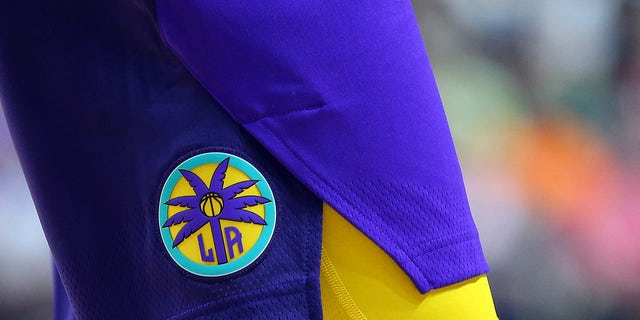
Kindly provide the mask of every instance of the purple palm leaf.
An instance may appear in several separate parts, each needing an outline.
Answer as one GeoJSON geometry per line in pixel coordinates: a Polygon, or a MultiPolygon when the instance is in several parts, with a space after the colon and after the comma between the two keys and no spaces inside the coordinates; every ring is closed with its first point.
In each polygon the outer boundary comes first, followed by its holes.
{"type": "Polygon", "coordinates": [[[187,170],[181,169],[179,169],[184,178],[188,181],[190,185],[196,193],[196,197],[200,198],[200,197],[208,192],[208,189],[203,181],[195,174],[187,170]]]}
{"type": "Polygon", "coordinates": [[[230,199],[241,193],[245,190],[251,187],[256,184],[259,180],[247,180],[245,181],[239,182],[225,188],[221,190],[220,191],[221,196],[226,199],[230,199]]]}
{"type": "Polygon", "coordinates": [[[249,222],[261,225],[267,225],[266,221],[258,215],[254,213],[247,210],[236,209],[234,210],[229,210],[224,213],[224,218],[221,213],[221,219],[236,221],[241,222],[245,222],[249,223],[249,222]]]}
{"type": "Polygon", "coordinates": [[[235,209],[240,209],[260,204],[264,204],[270,202],[270,200],[266,198],[259,196],[241,196],[243,197],[238,197],[230,199],[226,202],[226,205],[231,206],[235,209]]]}
{"type": "Polygon", "coordinates": [[[226,172],[228,168],[229,158],[222,160],[215,170],[212,176],[209,188],[209,191],[214,192],[220,193],[223,188],[224,180],[226,176],[226,172]]]}
{"type": "Polygon", "coordinates": [[[170,227],[170,226],[179,224],[186,221],[192,221],[201,216],[199,209],[188,209],[190,210],[185,210],[177,213],[169,218],[167,220],[163,225],[163,227],[170,227]]]}
{"type": "Polygon", "coordinates": [[[185,239],[208,223],[210,221],[205,216],[197,214],[199,215],[194,215],[194,219],[187,222],[180,230],[176,236],[173,243],[174,249],[178,245],[185,239]]]}
{"type": "Polygon", "coordinates": [[[178,197],[168,200],[170,201],[165,202],[165,204],[175,206],[185,207],[192,208],[197,208],[198,206],[199,201],[198,197],[194,196],[181,196],[183,197],[178,197]]]}

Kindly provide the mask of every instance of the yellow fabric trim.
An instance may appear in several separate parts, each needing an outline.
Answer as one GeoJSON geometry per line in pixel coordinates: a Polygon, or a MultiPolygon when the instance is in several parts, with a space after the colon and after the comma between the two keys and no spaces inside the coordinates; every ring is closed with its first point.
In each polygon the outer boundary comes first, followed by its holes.
{"type": "Polygon", "coordinates": [[[366,318],[357,306],[344,286],[339,276],[323,248],[321,255],[320,278],[322,286],[321,295],[323,303],[323,313],[325,319],[341,319],[366,320],[366,318]]]}
{"type": "Polygon", "coordinates": [[[358,310],[361,316],[371,319],[497,319],[489,286],[486,276],[481,276],[443,288],[437,289],[423,295],[419,293],[409,278],[388,255],[325,203],[323,210],[324,217],[323,228],[323,259],[321,263],[321,286],[323,302],[323,310],[326,319],[360,319],[345,310],[358,310]],[[331,272],[336,272],[332,277],[327,276],[331,272]]]}

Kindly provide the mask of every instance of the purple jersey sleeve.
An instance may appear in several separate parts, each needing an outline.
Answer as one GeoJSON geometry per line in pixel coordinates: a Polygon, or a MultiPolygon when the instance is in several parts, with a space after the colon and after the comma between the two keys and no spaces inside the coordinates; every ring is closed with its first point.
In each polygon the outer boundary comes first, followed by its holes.
{"type": "Polygon", "coordinates": [[[381,247],[406,271],[421,292],[454,283],[488,271],[466,197],[460,169],[436,85],[410,2],[406,1],[296,1],[290,0],[254,2],[231,1],[159,0],[157,4],[158,21],[163,38],[182,62],[218,102],[301,181],[381,247]]]}

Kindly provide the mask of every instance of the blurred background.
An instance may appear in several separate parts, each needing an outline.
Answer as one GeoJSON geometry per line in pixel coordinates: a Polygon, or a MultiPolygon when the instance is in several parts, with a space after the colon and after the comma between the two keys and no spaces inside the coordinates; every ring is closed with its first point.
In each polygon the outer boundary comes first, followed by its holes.
{"type": "MultiPolygon", "coordinates": [[[[413,1],[449,119],[464,174],[470,201],[492,271],[490,278],[498,315],[503,319],[640,319],[640,129],[640,1],[588,0],[474,0],[413,1]]],[[[0,319],[48,319],[51,311],[50,259],[47,246],[3,118],[0,113],[0,222],[0,253],[0,319]]]]}

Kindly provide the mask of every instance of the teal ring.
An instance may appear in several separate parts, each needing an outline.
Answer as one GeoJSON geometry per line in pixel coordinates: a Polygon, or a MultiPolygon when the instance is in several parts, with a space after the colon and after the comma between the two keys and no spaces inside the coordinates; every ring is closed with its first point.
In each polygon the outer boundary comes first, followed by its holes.
{"type": "Polygon", "coordinates": [[[164,245],[172,259],[183,269],[193,274],[205,277],[220,277],[237,272],[247,267],[260,257],[269,244],[274,233],[276,221],[276,206],[272,190],[265,178],[255,167],[245,160],[235,155],[221,152],[210,152],[196,155],[184,161],[173,169],[163,186],[159,202],[159,217],[158,221],[161,235],[164,245]],[[272,201],[264,204],[265,214],[264,220],[268,223],[264,227],[255,245],[239,258],[222,265],[204,265],[191,261],[177,248],[173,248],[173,239],[168,228],[163,228],[163,221],[168,220],[168,207],[165,203],[170,199],[170,195],[173,189],[182,176],[178,169],[192,170],[197,167],[207,164],[218,164],[226,158],[230,158],[229,165],[234,167],[245,173],[251,180],[259,180],[256,184],[262,195],[272,201]]]}

